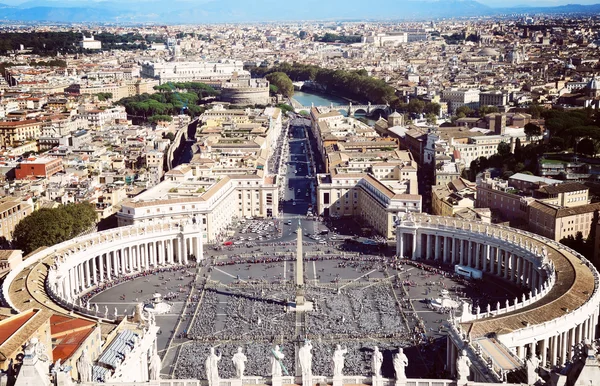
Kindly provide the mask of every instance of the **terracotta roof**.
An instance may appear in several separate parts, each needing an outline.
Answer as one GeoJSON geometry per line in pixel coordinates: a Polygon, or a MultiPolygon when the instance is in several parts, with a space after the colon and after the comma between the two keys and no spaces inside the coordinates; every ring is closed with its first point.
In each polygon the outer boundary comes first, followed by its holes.
{"type": "Polygon", "coordinates": [[[70,317],[68,316],[55,314],[50,318],[51,330],[51,335],[59,335],[71,331],[78,329],[92,327],[96,324],[94,322],[83,319],[70,317]]]}
{"type": "Polygon", "coordinates": [[[550,185],[544,186],[538,189],[540,191],[549,194],[556,194],[569,192],[573,192],[585,190],[587,191],[588,189],[586,186],[578,182],[565,182],[565,183],[554,185],[550,185]]]}
{"type": "Polygon", "coordinates": [[[59,338],[60,342],[54,347],[52,352],[54,361],[59,359],[63,362],[71,357],[76,350],[80,347],[90,334],[91,334],[95,327],[91,326],[80,330],[70,332],[62,337],[62,339],[59,338]]]}
{"type": "Polygon", "coordinates": [[[39,310],[30,309],[22,313],[5,320],[0,323],[0,345],[3,345],[8,339],[31,319],[39,310]]]}

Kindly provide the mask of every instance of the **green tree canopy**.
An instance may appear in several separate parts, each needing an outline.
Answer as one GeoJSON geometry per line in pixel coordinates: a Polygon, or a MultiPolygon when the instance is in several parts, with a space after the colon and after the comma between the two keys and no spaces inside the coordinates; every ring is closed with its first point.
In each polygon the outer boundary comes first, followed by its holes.
{"type": "Polygon", "coordinates": [[[279,93],[280,93],[286,97],[291,97],[294,93],[294,89],[293,82],[287,74],[283,72],[275,72],[267,75],[266,78],[271,84],[277,87],[279,93]]]}
{"type": "Polygon", "coordinates": [[[44,208],[34,212],[20,221],[15,228],[13,235],[13,241],[15,246],[20,249],[26,254],[38,248],[46,246],[51,246],[75,237],[88,229],[96,223],[97,217],[94,205],[89,203],[79,203],[66,205],[53,209],[44,208]]]}
{"type": "Polygon", "coordinates": [[[524,132],[528,139],[529,141],[532,137],[536,137],[540,135],[541,135],[541,129],[538,125],[531,123],[527,123],[524,127],[524,132]]]}

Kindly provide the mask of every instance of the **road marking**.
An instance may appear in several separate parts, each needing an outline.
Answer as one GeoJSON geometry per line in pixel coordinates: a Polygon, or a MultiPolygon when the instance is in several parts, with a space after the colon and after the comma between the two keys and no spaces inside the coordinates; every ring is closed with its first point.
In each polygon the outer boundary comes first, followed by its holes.
{"type": "Polygon", "coordinates": [[[338,288],[341,289],[353,283],[370,274],[377,271],[377,269],[373,269],[373,270],[355,279],[340,287],[338,288]]]}
{"type": "MultiPolygon", "coordinates": [[[[235,279],[238,279],[238,277],[233,275],[218,268],[214,267],[213,268],[213,269],[222,273],[235,279]]],[[[239,279],[241,282],[245,282],[246,281],[241,279],[241,278],[239,279]]]]}

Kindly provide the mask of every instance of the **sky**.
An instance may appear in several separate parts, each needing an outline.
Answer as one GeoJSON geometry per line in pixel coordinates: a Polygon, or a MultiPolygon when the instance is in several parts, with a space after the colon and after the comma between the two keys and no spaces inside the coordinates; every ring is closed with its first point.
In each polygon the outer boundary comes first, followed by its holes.
{"type": "MultiPolygon", "coordinates": [[[[540,6],[556,6],[570,4],[595,4],[600,3],[600,0],[475,0],[491,7],[503,7],[519,5],[540,6]]],[[[17,5],[25,3],[30,3],[27,5],[39,5],[50,4],[55,6],[59,4],[64,5],[72,4],[73,5],[79,4],[79,5],[92,2],[100,2],[105,0],[0,0],[0,4],[17,5]]],[[[172,0],[121,0],[121,2],[137,3],[142,2],[157,2],[168,3],[172,0]]],[[[185,1],[195,5],[217,0],[177,0],[180,2],[185,1]]],[[[262,0],[247,0],[259,7],[262,0]]],[[[354,2],[363,1],[365,0],[348,0],[348,4],[354,2]]],[[[419,1],[417,0],[398,0],[398,2],[411,1],[419,1]]]]}

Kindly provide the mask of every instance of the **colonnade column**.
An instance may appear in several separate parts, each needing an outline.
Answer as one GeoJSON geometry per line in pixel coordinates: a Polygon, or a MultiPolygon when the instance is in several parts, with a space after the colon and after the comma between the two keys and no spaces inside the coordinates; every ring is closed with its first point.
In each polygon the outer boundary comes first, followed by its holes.
{"type": "Polygon", "coordinates": [[[101,254],[98,258],[99,277],[99,281],[102,282],[104,281],[104,258],[105,254],[101,254]]]}
{"type": "Polygon", "coordinates": [[[488,244],[486,244],[485,249],[483,261],[483,271],[486,272],[487,272],[488,266],[488,260],[490,259],[491,253],[491,249],[492,247],[488,244]]]}
{"type": "Polygon", "coordinates": [[[88,288],[91,286],[90,270],[89,265],[90,261],[88,260],[83,263],[84,267],[85,283],[85,287],[88,288]]]}
{"type": "Polygon", "coordinates": [[[397,237],[398,241],[397,246],[396,255],[398,258],[402,258],[403,256],[404,248],[403,250],[404,244],[404,233],[399,231],[398,232],[397,237]]]}

